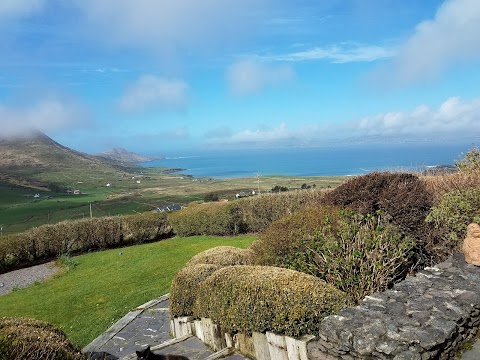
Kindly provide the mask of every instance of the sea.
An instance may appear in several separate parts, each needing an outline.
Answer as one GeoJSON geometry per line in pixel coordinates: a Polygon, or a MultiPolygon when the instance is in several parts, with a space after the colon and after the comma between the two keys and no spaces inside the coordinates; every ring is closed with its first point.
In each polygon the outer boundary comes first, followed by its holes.
{"type": "Polygon", "coordinates": [[[158,166],[170,168],[182,169],[180,173],[197,177],[220,178],[218,179],[275,175],[292,176],[311,176],[360,175],[375,171],[418,171],[426,168],[444,165],[454,165],[454,161],[460,159],[472,147],[464,144],[427,144],[418,145],[406,144],[346,145],[312,148],[295,148],[200,151],[187,153],[167,155],[164,159],[140,164],[147,167],[158,166]]]}

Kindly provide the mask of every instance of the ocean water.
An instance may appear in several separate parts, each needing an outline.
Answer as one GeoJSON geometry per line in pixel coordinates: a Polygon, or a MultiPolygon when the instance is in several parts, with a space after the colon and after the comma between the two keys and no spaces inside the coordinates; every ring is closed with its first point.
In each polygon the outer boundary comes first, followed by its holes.
{"type": "Polygon", "coordinates": [[[467,152],[471,146],[456,144],[434,144],[410,145],[394,144],[392,145],[374,145],[338,146],[315,148],[270,149],[214,151],[180,154],[168,156],[164,159],[140,164],[147,167],[156,166],[185,169],[181,173],[199,177],[225,178],[246,177],[254,177],[258,172],[261,176],[272,175],[301,176],[342,175],[359,175],[378,170],[400,170],[421,169],[428,166],[453,165],[455,160],[459,159],[462,153],[467,152]]]}

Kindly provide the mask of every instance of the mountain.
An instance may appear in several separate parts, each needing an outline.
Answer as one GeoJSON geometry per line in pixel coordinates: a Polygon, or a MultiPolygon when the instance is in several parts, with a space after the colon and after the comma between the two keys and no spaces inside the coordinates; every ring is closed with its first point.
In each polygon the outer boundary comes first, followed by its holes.
{"type": "Polygon", "coordinates": [[[97,156],[101,157],[120,162],[132,163],[147,162],[162,159],[158,157],[149,157],[130,152],[122,148],[114,148],[104,152],[97,155],[97,156]]]}
{"type": "Polygon", "coordinates": [[[5,172],[16,172],[20,171],[23,173],[31,172],[56,171],[66,169],[84,170],[101,169],[113,171],[118,171],[121,166],[118,162],[76,151],[58,143],[43,133],[37,131],[24,136],[9,138],[0,138],[0,171],[5,172]]]}

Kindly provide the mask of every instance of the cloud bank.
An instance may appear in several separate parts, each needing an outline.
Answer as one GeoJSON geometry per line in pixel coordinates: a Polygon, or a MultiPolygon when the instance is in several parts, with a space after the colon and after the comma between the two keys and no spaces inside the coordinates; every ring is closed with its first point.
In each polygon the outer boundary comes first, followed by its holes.
{"type": "Polygon", "coordinates": [[[258,92],[267,87],[276,86],[294,79],[295,75],[294,71],[290,66],[284,65],[275,65],[262,63],[251,59],[247,59],[233,64],[228,68],[226,76],[229,87],[232,92],[237,95],[246,95],[258,92]]]}
{"type": "Polygon", "coordinates": [[[64,129],[78,123],[82,112],[76,105],[67,103],[55,98],[49,98],[37,102],[29,107],[25,107],[19,108],[0,104],[0,137],[6,137],[21,136],[29,133],[34,130],[38,130],[46,132],[64,129]]]}
{"type": "Polygon", "coordinates": [[[433,142],[445,139],[465,138],[480,139],[480,97],[467,102],[458,97],[450,97],[435,110],[425,105],[421,105],[411,112],[394,112],[382,113],[338,124],[328,123],[301,126],[296,128],[288,126],[286,121],[275,128],[244,129],[240,131],[219,133],[217,137],[211,136],[207,138],[208,145],[215,146],[249,147],[302,146],[309,147],[323,145],[329,145],[353,142],[363,143],[395,140],[399,142],[420,140],[427,139],[433,142]]]}
{"type": "Polygon", "coordinates": [[[168,79],[152,75],[143,75],[125,91],[119,102],[119,106],[122,111],[129,112],[140,112],[145,110],[162,108],[165,109],[175,109],[184,108],[188,102],[188,94],[189,87],[187,83],[181,80],[175,79],[168,79]]]}

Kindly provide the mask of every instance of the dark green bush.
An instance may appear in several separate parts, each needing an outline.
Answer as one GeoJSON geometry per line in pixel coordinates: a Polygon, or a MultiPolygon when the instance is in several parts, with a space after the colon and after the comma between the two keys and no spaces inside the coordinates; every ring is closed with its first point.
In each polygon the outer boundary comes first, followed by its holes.
{"type": "Polygon", "coordinates": [[[22,318],[14,318],[4,317],[0,319],[0,360],[77,360],[84,359],[84,356],[72,345],[63,332],[52,325],[46,322],[22,318]]]}
{"type": "Polygon", "coordinates": [[[193,307],[200,284],[209,276],[217,270],[223,267],[219,265],[209,264],[196,264],[185,267],[177,273],[172,281],[170,292],[170,306],[169,304],[170,315],[173,317],[189,316],[193,315],[193,307]]]}
{"type": "Polygon", "coordinates": [[[202,252],[196,255],[190,259],[186,266],[189,266],[199,264],[211,264],[223,266],[238,265],[253,265],[253,254],[252,250],[248,249],[242,249],[230,246],[220,246],[202,252]]]}
{"type": "Polygon", "coordinates": [[[71,221],[64,221],[60,223],[40,226],[18,234],[0,237],[0,272],[19,266],[26,265],[36,261],[56,258],[63,254],[72,254],[97,249],[103,249],[156,240],[171,236],[171,229],[166,214],[155,214],[148,213],[144,214],[96,218],[71,221]]]}
{"type": "Polygon", "coordinates": [[[264,266],[244,266],[240,265],[219,269],[203,281],[199,287],[194,307],[194,316],[198,318],[203,317],[209,317],[224,330],[233,333],[239,332],[246,333],[271,331],[292,336],[299,336],[305,334],[317,334],[320,321],[325,317],[336,313],[348,304],[345,294],[336,288],[313,276],[291,270],[264,266]]]}
{"type": "Polygon", "coordinates": [[[205,235],[234,235],[245,232],[244,225],[239,216],[235,203],[191,203],[189,206],[179,211],[169,214],[169,220],[174,232],[180,236],[205,235]]]}
{"type": "Polygon", "coordinates": [[[215,202],[219,200],[219,198],[218,194],[213,193],[209,193],[204,196],[204,201],[207,202],[215,202]]]}
{"type": "Polygon", "coordinates": [[[431,251],[444,257],[451,254],[458,249],[466,235],[466,230],[469,223],[476,222],[480,222],[480,188],[472,189],[458,190],[444,194],[441,199],[438,205],[433,207],[427,217],[426,221],[431,224],[436,232],[436,242],[432,244],[433,249],[431,251]]]}
{"type": "Polygon", "coordinates": [[[367,295],[384,289],[393,282],[405,276],[413,265],[414,243],[410,238],[406,237],[394,226],[384,221],[381,214],[363,216],[346,209],[342,210],[331,207],[321,207],[301,210],[294,214],[273,223],[252,246],[257,263],[285,267],[313,275],[322,279],[348,294],[353,301],[358,301],[367,295]]]}
{"type": "Polygon", "coordinates": [[[405,173],[374,172],[363,176],[356,177],[338,187],[326,194],[323,200],[324,204],[337,206],[348,207],[355,211],[364,215],[375,214],[379,211],[390,216],[392,221],[402,232],[420,242],[428,231],[425,227],[425,219],[432,205],[433,199],[424,182],[414,175],[405,173]]]}

